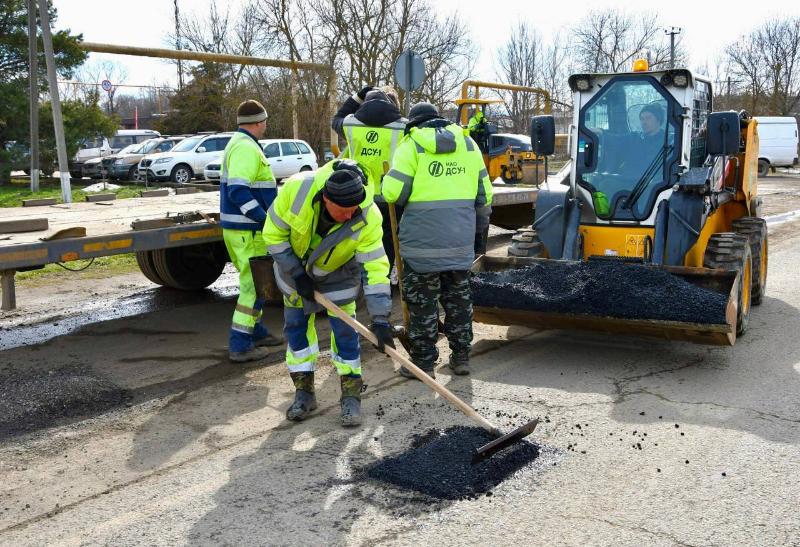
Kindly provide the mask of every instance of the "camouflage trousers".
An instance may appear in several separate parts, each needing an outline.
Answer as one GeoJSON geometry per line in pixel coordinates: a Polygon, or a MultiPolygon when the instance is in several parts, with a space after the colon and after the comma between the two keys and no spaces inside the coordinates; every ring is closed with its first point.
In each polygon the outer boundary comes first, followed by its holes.
{"type": "Polygon", "coordinates": [[[408,307],[409,315],[408,335],[411,347],[411,357],[413,362],[422,369],[431,370],[439,357],[436,345],[438,334],[439,304],[443,307],[445,314],[444,331],[454,355],[466,357],[469,353],[473,337],[472,324],[472,303],[468,271],[452,271],[425,273],[414,272],[405,261],[402,282],[403,297],[408,307]]]}

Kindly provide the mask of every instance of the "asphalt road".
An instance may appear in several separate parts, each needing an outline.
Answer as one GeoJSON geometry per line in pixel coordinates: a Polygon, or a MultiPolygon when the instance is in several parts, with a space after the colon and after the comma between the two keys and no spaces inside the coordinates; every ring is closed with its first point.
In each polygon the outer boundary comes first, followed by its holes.
{"type": "MultiPolygon", "coordinates": [[[[532,438],[548,450],[548,459],[509,478],[487,496],[468,501],[435,501],[367,479],[363,469],[379,458],[406,450],[415,433],[469,422],[418,383],[400,379],[389,360],[366,348],[365,426],[353,431],[338,427],[338,381],[327,358],[322,359],[317,381],[320,410],[312,420],[292,425],[282,418],[293,391],[278,351],[267,366],[241,371],[226,360],[226,328],[234,303],[228,296],[156,307],[147,313],[91,324],[43,343],[0,351],[0,370],[15,370],[16,377],[47,378],[61,371],[99,378],[126,391],[126,402],[114,410],[42,423],[43,430],[0,438],[0,545],[86,544],[141,545],[451,544],[554,545],[800,545],[800,520],[796,517],[800,488],[800,295],[796,274],[800,258],[800,222],[782,224],[771,231],[769,283],[764,304],[754,309],[748,333],[733,347],[721,348],[565,331],[547,332],[477,325],[473,376],[453,378],[440,368],[439,379],[505,429],[538,415],[543,421],[532,438]]],[[[268,323],[278,326],[280,313],[274,309],[268,323]]]]}

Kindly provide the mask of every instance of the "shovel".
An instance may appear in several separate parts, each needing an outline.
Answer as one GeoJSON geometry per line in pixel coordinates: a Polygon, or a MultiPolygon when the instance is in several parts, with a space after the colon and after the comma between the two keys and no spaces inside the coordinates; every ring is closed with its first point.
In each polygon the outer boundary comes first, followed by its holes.
{"type": "MultiPolygon", "coordinates": [[[[484,429],[497,438],[481,447],[477,448],[472,458],[472,464],[479,463],[499,451],[518,442],[532,433],[538,424],[538,419],[534,419],[509,433],[505,434],[497,427],[480,415],[469,405],[459,398],[444,386],[431,377],[392,347],[385,346],[384,352],[407,369],[422,382],[440,395],[456,408],[474,421],[484,429]]],[[[354,329],[371,343],[377,345],[377,340],[373,333],[365,326],[349,315],[321,293],[315,290],[314,295],[317,302],[354,329]]]]}

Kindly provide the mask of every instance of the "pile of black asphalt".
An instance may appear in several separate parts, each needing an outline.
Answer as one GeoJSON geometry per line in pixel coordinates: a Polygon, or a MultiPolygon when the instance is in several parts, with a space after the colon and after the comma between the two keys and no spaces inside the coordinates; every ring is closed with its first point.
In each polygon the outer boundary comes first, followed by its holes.
{"type": "Polygon", "coordinates": [[[725,314],[728,296],[692,284],[663,270],[641,265],[609,261],[545,261],[519,268],[495,272],[482,272],[474,274],[471,282],[473,303],[478,306],[570,314],[583,314],[626,319],[643,319],[708,324],[726,324],[725,314]]]}
{"type": "Polygon", "coordinates": [[[440,500],[473,499],[480,495],[491,495],[492,489],[516,473],[532,467],[542,452],[542,448],[534,443],[524,440],[514,444],[480,463],[472,465],[472,457],[476,449],[495,439],[491,434],[481,428],[457,426],[442,431],[434,429],[416,437],[410,449],[400,454],[379,460],[366,471],[368,476],[404,489],[412,490],[440,500]]]}
{"type": "Polygon", "coordinates": [[[106,379],[99,377],[88,370],[74,366],[47,371],[27,370],[23,372],[11,370],[0,371],[0,439],[52,426],[66,418],[98,414],[125,403],[129,398],[128,392],[106,379]]]}

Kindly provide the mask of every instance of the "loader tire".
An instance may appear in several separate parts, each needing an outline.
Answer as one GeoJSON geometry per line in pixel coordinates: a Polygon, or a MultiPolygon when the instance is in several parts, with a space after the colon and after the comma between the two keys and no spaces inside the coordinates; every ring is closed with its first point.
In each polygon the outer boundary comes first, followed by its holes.
{"type": "Polygon", "coordinates": [[[141,251],[136,253],[136,260],[141,272],[144,274],[147,279],[156,284],[163,286],[166,285],[164,281],[159,275],[155,267],[153,256],[154,251],[141,251]]]}
{"type": "Polygon", "coordinates": [[[518,230],[512,238],[511,243],[507,251],[508,256],[515,257],[525,257],[542,258],[546,257],[545,249],[543,244],[539,238],[537,232],[529,227],[518,230]]]}
{"type": "Polygon", "coordinates": [[[219,243],[205,243],[202,244],[160,249],[153,251],[153,262],[156,270],[166,286],[181,290],[192,291],[206,288],[219,278],[225,266],[227,259],[227,254],[223,246],[219,243]]]}
{"type": "Polygon", "coordinates": [[[704,256],[704,267],[738,272],[738,291],[736,335],[740,336],[744,334],[747,328],[749,321],[752,291],[752,285],[753,263],[750,245],[747,236],[731,232],[713,234],[709,239],[704,256]]]}
{"type": "Polygon", "coordinates": [[[734,232],[747,236],[750,244],[753,264],[752,289],[752,305],[761,305],[766,288],[768,261],[768,231],[765,219],[754,217],[743,217],[733,221],[732,228],[734,232]]]}

